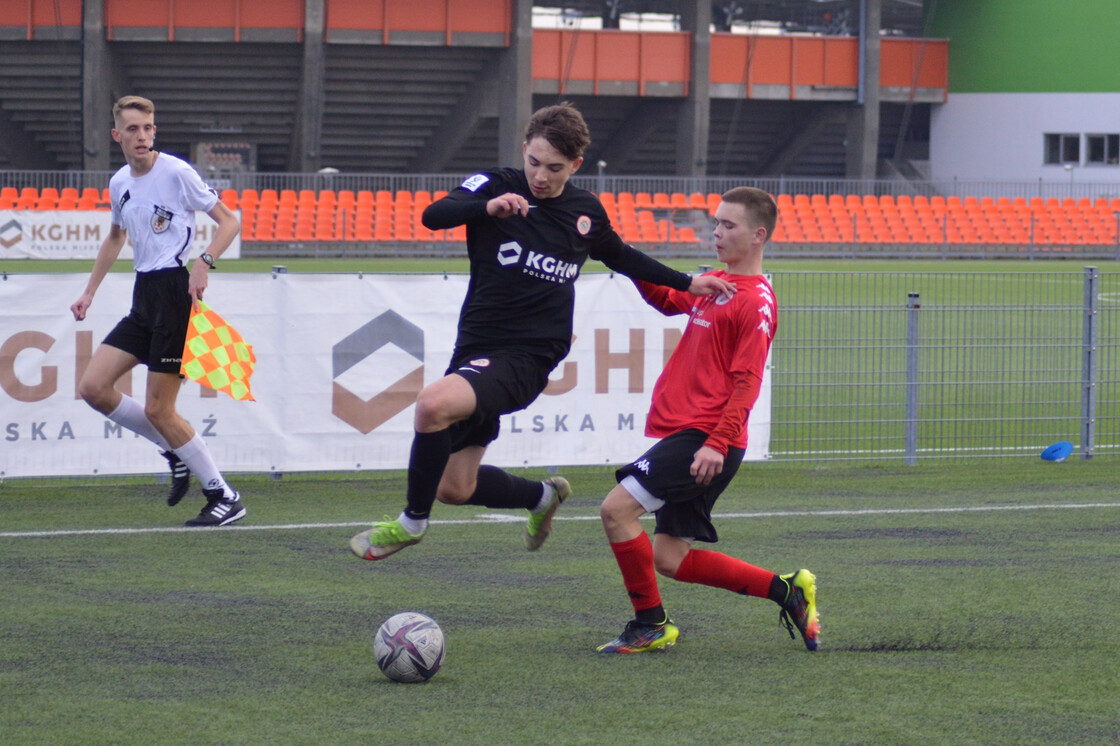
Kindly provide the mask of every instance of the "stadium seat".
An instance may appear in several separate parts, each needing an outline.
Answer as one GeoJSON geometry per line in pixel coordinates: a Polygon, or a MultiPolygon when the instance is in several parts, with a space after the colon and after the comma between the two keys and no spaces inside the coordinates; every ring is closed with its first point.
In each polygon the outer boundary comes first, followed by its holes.
{"type": "Polygon", "coordinates": [[[53,187],[45,187],[39,192],[39,196],[34,205],[34,210],[53,210],[57,208],[57,204],[60,196],[59,191],[53,187]]]}
{"type": "Polygon", "coordinates": [[[16,209],[25,210],[33,209],[38,201],[39,197],[38,189],[34,187],[23,187],[20,191],[19,197],[16,204],[16,209]]]}

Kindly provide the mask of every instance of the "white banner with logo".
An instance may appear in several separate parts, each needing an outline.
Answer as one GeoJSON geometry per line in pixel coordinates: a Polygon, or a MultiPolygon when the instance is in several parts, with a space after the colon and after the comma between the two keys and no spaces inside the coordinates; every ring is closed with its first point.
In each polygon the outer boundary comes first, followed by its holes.
{"type": "MultiPolygon", "coordinates": [[[[225,275],[213,273],[205,300],[253,345],[258,360],[251,382],[255,402],[239,402],[186,381],[180,395],[179,410],[205,438],[220,467],[229,473],[396,469],[406,467],[412,436],[412,403],[419,388],[443,376],[455,338],[457,316],[469,279],[464,275],[225,275]]],[[[75,322],[68,308],[86,286],[86,274],[0,276],[0,478],[48,475],[161,473],[167,466],[152,444],[114,425],[76,397],[76,384],[95,347],[129,309],[134,275],[116,272],[106,277],[84,322],[75,322]]],[[[548,390],[526,410],[503,417],[501,437],[487,451],[486,462],[501,466],[623,464],[637,457],[655,441],[642,435],[650,394],[667,354],[679,338],[686,317],[665,317],[646,306],[628,279],[592,273],[578,280],[574,348],[553,374],[548,390]]],[[[767,457],[770,425],[770,374],[750,418],[748,461],[767,457]]],[[[147,368],[139,366],[117,386],[143,401],[147,368]]]]}
{"type": "MultiPolygon", "coordinates": [[[[49,211],[0,211],[0,260],[28,258],[39,259],[94,259],[111,225],[111,212],[104,210],[49,211]]],[[[196,232],[192,242],[191,257],[197,257],[209,244],[218,225],[205,213],[196,211],[196,232]]],[[[240,258],[241,239],[239,234],[223,254],[222,259],[240,258]]],[[[132,260],[132,245],[126,241],[119,258],[132,260]]],[[[239,219],[241,211],[234,211],[239,219]]]]}

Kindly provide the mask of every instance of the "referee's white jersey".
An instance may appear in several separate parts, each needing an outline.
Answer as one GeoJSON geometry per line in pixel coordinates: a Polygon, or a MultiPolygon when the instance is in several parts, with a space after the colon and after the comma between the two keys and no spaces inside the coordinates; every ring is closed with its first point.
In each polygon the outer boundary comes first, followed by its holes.
{"type": "Polygon", "coordinates": [[[134,267],[138,273],[185,265],[195,230],[195,210],[209,212],[219,200],[216,192],[208,186],[188,163],[176,157],[160,152],[150,172],[138,177],[131,176],[131,166],[125,165],[110,179],[111,219],[113,224],[124,228],[133,247],[134,267]]]}

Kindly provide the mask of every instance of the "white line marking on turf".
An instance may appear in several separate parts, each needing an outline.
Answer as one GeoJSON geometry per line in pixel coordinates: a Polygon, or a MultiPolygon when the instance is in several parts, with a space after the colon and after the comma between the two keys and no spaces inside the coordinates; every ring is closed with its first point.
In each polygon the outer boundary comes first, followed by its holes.
{"type": "MultiPolygon", "coordinates": [[[[950,507],[938,508],[822,510],[719,513],[712,516],[718,519],[741,519],[878,515],[935,514],[978,512],[1094,509],[1099,508],[1120,508],[1120,503],[1078,503],[1074,504],[1048,504],[950,507]]],[[[76,536],[175,533],[204,533],[208,531],[281,531],[290,530],[368,527],[371,521],[357,522],[276,524],[270,525],[237,524],[218,528],[177,527],[116,528],[69,530],[0,532],[0,538],[44,538],[76,536]]],[[[525,518],[506,514],[488,513],[465,519],[433,519],[431,525],[454,525],[525,522],[525,518]]],[[[600,521],[599,515],[556,515],[554,521],[600,521]]]]}

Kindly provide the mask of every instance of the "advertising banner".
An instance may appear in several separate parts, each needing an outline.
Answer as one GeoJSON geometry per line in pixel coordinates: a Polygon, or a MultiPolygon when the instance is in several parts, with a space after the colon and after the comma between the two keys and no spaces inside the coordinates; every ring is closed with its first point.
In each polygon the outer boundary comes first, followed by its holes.
{"type": "MultiPolygon", "coordinates": [[[[413,433],[413,401],[421,388],[443,376],[453,348],[458,314],[469,280],[466,275],[213,274],[206,295],[206,302],[236,328],[257,354],[251,387],[256,401],[236,401],[186,380],[179,397],[179,410],[206,439],[221,469],[230,473],[398,469],[406,466],[413,433]]],[[[86,274],[0,276],[0,478],[29,476],[158,473],[167,469],[155,446],[110,422],[78,398],[76,385],[96,346],[129,309],[134,275],[114,272],[105,278],[84,321],[76,323],[68,309],[86,285],[86,274]]],[[[507,467],[628,463],[655,442],[642,435],[652,386],[684,327],[685,316],[665,317],[647,306],[627,278],[592,273],[578,280],[573,349],[553,373],[548,389],[528,409],[503,417],[501,437],[488,449],[485,462],[507,467]]],[[[770,423],[770,373],[750,419],[748,461],[767,457],[770,423]]],[[[117,386],[143,402],[147,369],[140,365],[117,386]]]]}
{"type": "MultiPolygon", "coordinates": [[[[39,259],[94,259],[111,225],[110,211],[105,210],[45,211],[0,211],[0,260],[28,258],[39,259]]],[[[196,212],[196,231],[190,255],[196,257],[203,252],[210,242],[217,225],[206,213],[196,212]]],[[[240,233],[223,254],[222,260],[239,258],[241,251],[240,233]]],[[[127,241],[120,254],[121,259],[132,259],[132,245],[127,241]]],[[[240,220],[240,211],[234,212],[240,220]]]]}

